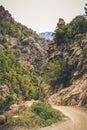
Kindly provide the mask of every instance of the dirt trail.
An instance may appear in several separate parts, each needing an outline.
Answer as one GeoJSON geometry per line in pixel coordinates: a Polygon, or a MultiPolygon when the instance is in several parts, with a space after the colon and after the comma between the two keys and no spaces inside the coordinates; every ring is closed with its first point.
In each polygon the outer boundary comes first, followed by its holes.
{"type": "MultiPolygon", "coordinates": [[[[47,127],[36,129],[39,130],[87,130],[87,111],[85,111],[81,109],[74,107],[63,106],[59,106],[53,105],[53,103],[50,97],[49,102],[51,104],[54,109],[61,111],[64,115],[68,117],[67,119],[63,121],[59,121],[59,122],[47,127]]],[[[27,104],[31,104],[30,105],[34,102],[32,99],[32,101],[27,104]]]]}
{"type": "Polygon", "coordinates": [[[69,118],[68,120],[64,121],[59,121],[59,122],[48,127],[42,128],[37,130],[87,130],[87,113],[85,112],[83,111],[85,110],[81,110],[78,108],[71,107],[57,106],[53,105],[53,109],[54,108],[60,111],[69,118]]]}
{"type": "MultiPolygon", "coordinates": [[[[42,128],[34,129],[30,129],[33,130],[87,130],[87,111],[85,111],[81,109],[74,107],[60,106],[53,105],[51,101],[48,102],[52,105],[52,107],[55,109],[61,111],[64,115],[68,117],[69,118],[64,119],[66,120],[59,121],[56,123],[50,126],[42,128]]],[[[36,102],[33,100],[31,101],[29,101],[25,102],[25,106],[30,106],[34,103],[32,102],[36,102]]],[[[13,130],[24,130],[26,129],[18,128],[14,128],[13,130]]],[[[5,130],[6,130],[8,129],[2,129],[5,130]]],[[[9,129],[10,130],[11,130],[13,129],[9,129]]],[[[28,130],[27,128],[26,130],[28,130]]],[[[3,130],[1,129],[0,129],[1,130],[3,130]]]]}

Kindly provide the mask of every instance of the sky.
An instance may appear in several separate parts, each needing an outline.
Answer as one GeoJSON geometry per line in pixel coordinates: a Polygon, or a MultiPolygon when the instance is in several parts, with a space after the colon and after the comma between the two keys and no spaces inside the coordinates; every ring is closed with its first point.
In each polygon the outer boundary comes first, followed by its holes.
{"type": "Polygon", "coordinates": [[[29,28],[31,28],[38,33],[42,32],[53,31],[55,30],[59,18],[63,18],[67,24],[68,23],[74,18],[78,15],[83,15],[85,13],[84,8],[86,2],[87,4],[87,0],[0,0],[0,5],[3,5],[7,11],[8,10],[12,15],[12,16],[16,21],[21,23],[25,25],[29,28]]]}

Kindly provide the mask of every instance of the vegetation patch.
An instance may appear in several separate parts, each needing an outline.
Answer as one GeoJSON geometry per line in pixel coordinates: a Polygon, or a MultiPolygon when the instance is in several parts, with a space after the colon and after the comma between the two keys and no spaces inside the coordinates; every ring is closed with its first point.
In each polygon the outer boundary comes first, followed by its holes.
{"type": "Polygon", "coordinates": [[[47,126],[55,122],[60,119],[60,116],[58,112],[52,108],[49,104],[41,102],[38,102],[34,103],[31,107],[31,111],[35,113],[35,115],[39,116],[40,120],[40,125],[43,126],[47,126]]]}
{"type": "MultiPolygon", "coordinates": [[[[34,70],[34,69],[29,70],[28,68],[23,62],[19,63],[17,59],[17,56],[13,53],[11,49],[1,50],[0,48],[0,86],[6,85],[6,87],[7,85],[9,90],[8,97],[6,94],[5,98],[4,103],[1,98],[0,101],[0,108],[3,107],[1,108],[5,107],[6,108],[13,103],[14,103],[15,100],[17,100],[17,98],[22,97],[23,100],[38,99],[38,87],[39,77],[34,70]]],[[[3,98],[3,97],[4,96],[0,97],[3,98]]],[[[2,91],[2,88],[1,89],[2,91]]]]}
{"type": "Polygon", "coordinates": [[[69,24],[57,25],[57,28],[55,29],[54,36],[54,40],[57,45],[60,45],[68,43],[76,39],[76,35],[81,34],[82,35],[86,33],[87,33],[87,19],[83,16],[76,16],[69,24]]]}
{"type": "Polygon", "coordinates": [[[15,127],[33,128],[41,127],[46,126],[48,126],[57,121],[61,119],[60,116],[60,114],[58,113],[59,112],[53,109],[52,108],[49,104],[41,102],[36,102],[30,107],[20,106],[18,110],[14,111],[11,111],[7,112],[4,114],[6,118],[6,120],[4,124],[7,129],[8,126],[12,128],[15,127]]]}
{"type": "Polygon", "coordinates": [[[45,82],[49,84],[51,86],[51,90],[55,90],[56,84],[58,88],[58,85],[63,84],[64,87],[68,86],[72,75],[72,72],[73,66],[70,66],[66,60],[60,58],[56,58],[51,60],[44,66],[43,67],[43,75],[45,82]]]}

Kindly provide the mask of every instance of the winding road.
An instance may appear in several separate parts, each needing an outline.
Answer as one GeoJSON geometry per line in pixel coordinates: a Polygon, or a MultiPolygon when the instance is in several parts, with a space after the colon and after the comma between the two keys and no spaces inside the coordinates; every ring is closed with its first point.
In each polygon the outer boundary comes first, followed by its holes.
{"type": "Polygon", "coordinates": [[[58,106],[52,105],[52,107],[62,112],[64,115],[68,117],[68,119],[64,121],[59,121],[59,122],[47,127],[41,128],[37,130],[87,130],[87,112],[83,111],[85,110],[80,110],[79,108],[71,107],[58,106]]]}
{"type": "MultiPolygon", "coordinates": [[[[53,108],[62,112],[66,117],[65,119],[64,117],[64,120],[59,121],[56,123],[50,126],[42,128],[34,129],[29,129],[30,130],[87,130],[87,111],[84,111],[84,109],[80,109],[76,107],[61,106],[59,106],[53,105],[51,101],[49,103],[51,104],[53,108]]],[[[29,101],[25,102],[25,106],[30,106],[34,103],[32,102],[37,102],[33,100],[31,101],[29,101]]],[[[25,130],[25,129],[23,129],[19,127],[19,128],[12,129],[15,130],[25,130]]],[[[0,129],[1,130],[8,130],[6,129],[0,129]]],[[[11,130],[10,128],[9,130],[11,130]]],[[[29,130],[27,129],[26,130],[29,130]]]]}

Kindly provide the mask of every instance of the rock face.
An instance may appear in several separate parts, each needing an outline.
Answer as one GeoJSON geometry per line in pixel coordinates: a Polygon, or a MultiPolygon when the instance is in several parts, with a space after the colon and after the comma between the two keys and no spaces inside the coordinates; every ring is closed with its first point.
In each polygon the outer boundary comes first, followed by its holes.
{"type": "Polygon", "coordinates": [[[63,18],[59,18],[58,25],[58,26],[61,25],[65,25],[65,22],[63,18]]]}
{"type": "Polygon", "coordinates": [[[24,39],[19,45],[19,61],[23,61],[29,66],[35,66],[33,67],[38,68],[45,62],[46,58],[46,53],[47,53],[45,49],[44,51],[44,49],[41,45],[41,44],[36,42],[35,39],[31,38],[26,38],[28,39],[24,39]]]}
{"type": "MultiPolygon", "coordinates": [[[[7,10],[5,10],[3,6],[0,6],[0,20],[1,18],[0,25],[1,29],[0,30],[0,48],[9,48],[13,49],[13,51],[17,53],[19,57],[19,61],[23,61],[24,62],[29,66],[33,66],[37,68],[42,65],[45,59],[46,53],[46,52],[42,46],[41,47],[40,41],[41,43],[39,35],[31,29],[30,29],[23,25],[19,23],[18,23],[15,21],[7,10]],[[5,35],[4,33],[5,31],[5,35]]],[[[45,45],[45,42],[44,43],[45,45]]]]}
{"type": "MultiPolygon", "coordinates": [[[[42,40],[37,33],[30,29],[20,23],[17,23],[11,16],[8,11],[6,11],[1,5],[0,8],[0,49],[7,50],[7,49],[12,51],[16,54],[17,58],[17,62],[21,62],[25,63],[30,72],[40,73],[40,67],[45,63],[47,55],[48,42],[46,40],[42,40]]],[[[7,101],[9,96],[12,95],[14,99],[13,100],[23,100],[22,97],[24,97],[24,90],[22,89],[18,89],[20,87],[23,85],[20,85],[19,84],[17,81],[18,85],[18,86],[11,83],[11,80],[7,77],[9,76],[2,76],[2,74],[0,74],[0,107],[2,106],[3,108],[3,104],[7,101]],[[14,86],[16,86],[17,88],[18,92],[14,90],[14,86]],[[7,80],[9,80],[10,80],[8,83],[7,80]],[[20,91],[23,90],[23,93],[20,91]],[[2,80],[3,78],[3,82],[2,80]],[[17,99],[16,98],[17,96],[17,99]]],[[[38,83],[36,85],[35,82],[38,82],[37,80],[38,74],[35,79],[34,83],[27,83],[27,88],[24,88],[26,92],[27,91],[28,91],[28,87],[34,86],[32,87],[36,86],[38,86],[38,83]],[[34,85],[29,85],[32,84],[34,85]]],[[[6,70],[5,73],[7,75],[9,75],[8,72],[11,69],[6,69],[6,68],[4,65],[0,67],[5,69],[2,70],[6,70]]],[[[12,109],[16,109],[16,106],[12,106],[11,110],[12,109]]],[[[32,77],[34,74],[31,75],[32,79],[33,80],[34,80],[33,77],[32,77]]],[[[2,62],[0,58],[0,63],[2,62]]],[[[29,79],[30,81],[30,77],[28,77],[29,79]]],[[[12,60],[14,57],[13,55],[12,60]]],[[[27,79],[26,81],[23,82],[27,82],[27,79]]],[[[12,70],[15,71],[15,69],[12,70]]],[[[7,60],[10,58],[6,59],[7,60]]],[[[10,65],[6,65],[8,66],[10,65]]],[[[1,73],[1,69],[0,71],[1,73]]],[[[17,80],[18,81],[18,77],[17,80]]],[[[32,93],[31,91],[30,93],[32,93]]],[[[36,91],[35,93],[37,93],[36,91]]],[[[10,67],[7,67],[8,68],[10,67]]],[[[18,68],[19,70],[19,67],[18,68]]],[[[12,76],[11,77],[12,79],[12,76]]]]}
{"type": "MultiPolygon", "coordinates": [[[[5,47],[7,47],[12,48],[14,52],[17,52],[18,54],[18,58],[21,63],[21,61],[25,62],[25,65],[26,63],[29,67],[34,66],[34,67],[39,69],[40,66],[45,62],[46,58],[47,50],[48,46],[48,42],[45,40],[40,41],[34,40],[36,39],[32,37],[26,38],[20,41],[18,41],[18,39],[9,35],[7,35],[8,41],[6,41],[5,45],[4,43],[5,47]],[[9,41],[9,45],[8,43],[9,41]]],[[[2,45],[0,45],[0,48],[4,48],[4,46],[2,45]]],[[[3,39],[3,36],[2,37],[3,39]]]]}
{"type": "MultiPolygon", "coordinates": [[[[72,67],[72,75],[70,80],[71,85],[58,91],[55,95],[52,96],[52,100],[55,104],[62,105],[71,105],[86,106],[87,104],[87,38],[85,38],[81,41],[80,42],[76,41],[62,45],[58,46],[56,46],[54,42],[50,41],[53,43],[49,44],[49,40],[45,40],[50,36],[52,36],[52,32],[47,32],[40,34],[43,35],[44,35],[46,39],[41,39],[40,37],[32,36],[35,35],[34,32],[30,32],[34,34],[32,35],[28,35],[26,34],[30,31],[25,27],[19,24],[18,26],[20,25],[20,29],[18,31],[17,37],[14,33],[15,31],[14,30],[16,26],[11,30],[10,30],[10,25],[12,28],[15,22],[12,18],[10,14],[1,6],[0,7],[0,17],[2,20],[3,26],[1,25],[3,33],[1,34],[0,35],[0,48],[3,49],[10,48],[16,53],[17,53],[19,63],[23,61],[29,68],[34,67],[38,72],[38,69],[40,73],[40,67],[47,62],[48,62],[53,59],[61,57],[59,58],[66,60],[68,64],[72,67]],[[6,25],[3,21],[8,21],[9,24],[7,24],[8,30],[5,35],[3,35],[4,31],[6,28],[5,26],[3,29],[4,23],[6,27],[6,25]],[[24,27],[24,34],[22,31],[24,27]],[[9,30],[12,31],[12,32],[9,33],[9,30]],[[14,35],[10,35],[12,34],[13,31],[13,34],[14,35]],[[22,30],[20,30],[21,29],[22,27],[22,30]],[[10,22],[11,20],[11,24],[10,22]],[[47,57],[48,55],[48,59],[47,57]]],[[[3,99],[3,101],[10,92],[9,87],[10,86],[3,85],[1,85],[0,88],[0,99],[3,99]]],[[[64,19],[60,18],[58,24],[58,26],[64,25],[65,23],[64,19]]],[[[14,105],[12,109],[18,107],[14,105]]]]}
{"type": "Polygon", "coordinates": [[[3,6],[0,6],[0,17],[3,18],[4,16],[5,20],[9,20],[7,19],[11,18],[11,14],[9,14],[9,13],[6,9],[6,12],[3,6]]]}
{"type": "Polygon", "coordinates": [[[12,104],[9,108],[9,110],[16,111],[20,110],[19,109],[19,105],[15,104],[12,104]]]}
{"type": "Polygon", "coordinates": [[[0,99],[3,99],[4,100],[9,93],[9,87],[7,85],[4,85],[0,86],[0,99]]]}
{"type": "Polygon", "coordinates": [[[87,40],[82,40],[81,43],[81,47],[78,42],[69,43],[65,45],[63,45],[56,47],[53,43],[49,45],[48,54],[48,58],[49,56],[48,60],[52,59],[56,57],[56,58],[59,57],[66,60],[68,64],[72,66],[73,67],[72,76],[72,80],[75,79],[79,78],[80,76],[87,72],[87,40]]]}
{"type": "Polygon", "coordinates": [[[6,118],[4,115],[0,115],[0,125],[4,123],[5,122],[6,118]]]}
{"type": "Polygon", "coordinates": [[[55,94],[51,96],[51,99],[54,104],[59,105],[63,105],[78,106],[83,106],[87,107],[87,74],[85,74],[85,75],[81,77],[81,78],[74,81],[73,81],[72,85],[71,85],[67,88],[61,90],[55,94]]]}
{"type": "Polygon", "coordinates": [[[48,50],[49,56],[49,60],[54,58],[55,56],[56,58],[59,57],[65,59],[68,63],[68,64],[72,66],[73,69],[72,72],[71,82],[70,80],[71,85],[70,85],[66,88],[67,87],[62,87],[62,89],[60,89],[56,90],[56,92],[51,98],[51,99],[54,104],[61,105],[83,106],[86,106],[87,108],[87,40],[85,39],[83,40],[82,40],[80,44],[81,44],[81,47],[78,43],[78,42],[69,43],[69,44],[63,46],[63,45],[54,48],[54,47],[51,43],[50,48],[50,53],[48,50]]]}

